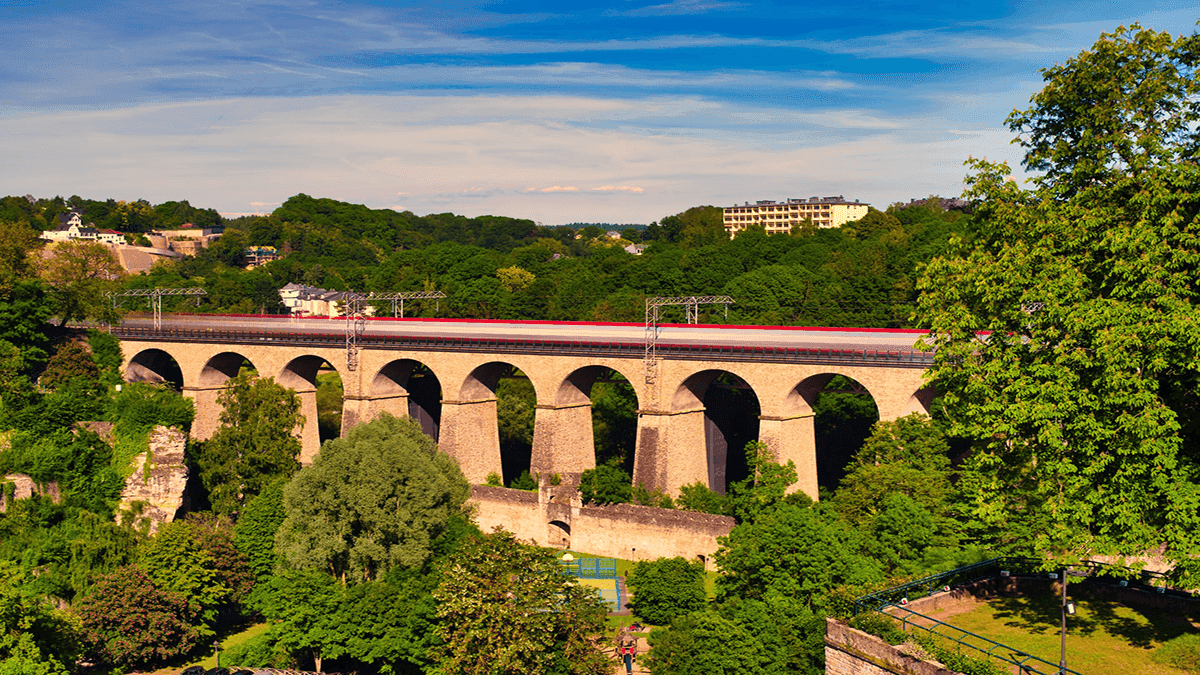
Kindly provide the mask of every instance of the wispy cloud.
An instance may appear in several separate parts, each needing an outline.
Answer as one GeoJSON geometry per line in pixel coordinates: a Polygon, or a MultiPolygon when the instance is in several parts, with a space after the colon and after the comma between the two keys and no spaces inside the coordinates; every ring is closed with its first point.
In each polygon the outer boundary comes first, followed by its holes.
{"type": "Polygon", "coordinates": [[[635,186],[629,186],[623,185],[619,186],[607,185],[589,188],[594,191],[613,192],[621,192],[642,193],[645,191],[643,187],[635,186]]]}
{"type": "Polygon", "coordinates": [[[672,15],[697,14],[721,10],[732,10],[746,7],[748,3],[716,0],[675,0],[671,2],[651,5],[625,11],[611,10],[607,12],[614,15],[637,16],[672,15]]]}
{"type": "Polygon", "coordinates": [[[545,193],[564,192],[578,192],[580,188],[573,186],[565,186],[553,185],[555,186],[545,187],[540,189],[539,192],[545,193]]]}

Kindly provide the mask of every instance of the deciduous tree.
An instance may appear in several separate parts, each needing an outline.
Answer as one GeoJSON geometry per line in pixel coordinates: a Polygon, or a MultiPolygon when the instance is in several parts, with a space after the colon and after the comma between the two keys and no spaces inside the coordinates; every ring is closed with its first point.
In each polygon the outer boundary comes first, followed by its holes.
{"type": "Polygon", "coordinates": [[[410,567],[422,564],[431,555],[431,543],[461,509],[469,493],[469,485],[453,459],[440,451],[415,421],[384,414],[372,421],[355,427],[346,438],[327,441],[313,464],[300,472],[283,491],[286,518],[277,535],[278,551],[287,563],[296,568],[325,570],[341,579],[370,579],[396,565],[410,567]]]}
{"type": "Polygon", "coordinates": [[[61,326],[75,319],[111,319],[111,303],[104,296],[105,291],[112,290],[125,273],[112,251],[103,245],[93,241],[73,240],[56,244],[52,249],[49,257],[41,261],[40,274],[49,285],[61,326]]]}
{"type": "Polygon", "coordinates": [[[272,378],[260,378],[241,373],[228,381],[227,386],[218,397],[218,404],[222,406],[221,425],[209,440],[199,448],[197,462],[202,480],[215,513],[226,514],[237,512],[245,501],[260,493],[264,487],[280,476],[290,476],[300,468],[297,458],[301,445],[293,433],[305,423],[298,400],[293,391],[276,384],[272,378]]]}
{"type": "Polygon", "coordinates": [[[1196,484],[1200,364],[1197,243],[1200,239],[1200,168],[1197,164],[1195,37],[1180,38],[1135,27],[1103,35],[1092,49],[1044,73],[1046,85],[1028,110],[1014,112],[1008,122],[1027,149],[1025,165],[1045,172],[1030,192],[1008,179],[1009,167],[973,160],[967,196],[977,203],[977,214],[986,224],[975,240],[927,266],[919,313],[938,349],[931,379],[944,396],[952,433],[979,440],[959,480],[979,534],[992,537],[1007,549],[1067,556],[1143,553],[1163,545],[1183,573],[1197,571],[1200,489],[1196,484]]]}
{"type": "Polygon", "coordinates": [[[594,589],[581,586],[561,573],[552,552],[519,543],[510,533],[499,530],[489,535],[473,537],[443,564],[441,583],[433,595],[438,602],[439,635],[444,642],[437,654],[437,672],[446,675],[548,675],[553,672],[571,675],[598,675],[611,672],[611,660],[600,650],[606,609],[594,589]]]}
{"type": "Polygon", "coordinates": [[[629,579],[629,584],[633,590],[633,599],[630,606],[640,619],[656,625],[666,625],[678,617],[704,608],[707,598],[705,587],[705,573],[703,565],[698,562],[690,562],[680,557],[637,562],[629,579]]]}
{"type": "Polygon", "coordinates": [[[105,663],[134,668],[159,665],[168,660],[187,654],[196,646],[200,634],[195,610],[182,594],[161,590],[138,568],[129,565],[101,578],[77,606],[88,643],[94,655],[105,663]]]}

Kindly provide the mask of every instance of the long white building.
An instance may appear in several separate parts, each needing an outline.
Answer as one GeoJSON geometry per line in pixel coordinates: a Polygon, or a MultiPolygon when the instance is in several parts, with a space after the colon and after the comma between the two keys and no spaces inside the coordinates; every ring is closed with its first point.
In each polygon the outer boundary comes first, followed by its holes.
{"type": "Polygon", "coordinates": [[[725,229],[731,236],[751,225],[761,225],[770,233],[788,233],[794,225],[798,225],[811,218],[817,227],[824,228],[837,227],[864,217],[868,211],[869,205],[856,200],[852,202],[845,200],[843,196],[829,197],[812,197],[808,199],[798,199],[790,198],[782,202],[763,200],[723,208],[723,221],[725,229]]]}

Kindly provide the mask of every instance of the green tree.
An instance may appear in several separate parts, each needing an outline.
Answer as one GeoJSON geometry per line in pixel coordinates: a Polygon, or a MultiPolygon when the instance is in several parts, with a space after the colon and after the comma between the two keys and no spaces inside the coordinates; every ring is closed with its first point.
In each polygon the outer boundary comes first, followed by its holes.
{"type": "Polygon", "coordinates": [[[880,512],[888,496],[902,493],[918,503],[929,513],[938,516],[947,516],[951,493],[949,447],[939,428],[927,415],[914,414],[892,421],[881,421],[876,423],[870,436],[855,457],[833,498],[833,503],[841,515],[856,528],[866,528],[880,512]]]}
{"type": "Polygon", "coordinates": [[[0,562],[0,673],[7,675],[67,675],[72,672],[75,661],[80,651],[78,622],[63,612],[53,609],[42,599],[21,590],[23,578],[11,564],[0,562]]]}
{"type": "Polygon", "coordinates": [[[258,495],[248,501],[234,528],[234,543],[245,558],[249,567],[257,579],[261,581],[268,578],[273,574],[278,562],[278,557],[275,551],[275,536],[286,516],[283,504],[283,490],[288,481],[286,477],[280,477],[270,484],[258,495]]]}
{"type": "Polygon", "coordinates": [[[154,667],[174,658],[188,654],[197,645],[200,634],[194,610],[183,595],[159,589],[145,574],[135,567],[129,565],[101,578],[76,607],[85,632],[85,638],[93,657],[104,663],[130,668],[154,667]]]}
{"type": "Polygon", "coordinates": [[[613,464],[604,464],[584,471],[581,473],[579,489],[583,503],[588,503],[600,505],[618,503],[629,503],[633,495],[632,478],[620,466],[613,464]]]}
{"type": "Polygon", "coordinates": [[[112,320],[111,303],[103,295],[106,291],[115,289],[117,282],[124,277],[125,273],[112,251],[103,245],[93,241],[74,240],[55,244],[49,257],[41,261],[40,274],[50,287],[50,293],[61,326],[72,320],[83,319],[112,320]]]}
{"type": "Polygon", "coordinates": [[[862,555],[862,539],[854,530],[849,530],[834,516],[818,507],[784,503],[759,515],[754,521],[741,523],[726,537],[718,538],[719,548],[714,557],[723,574],[717,580],[719,597],[726,598],[762,599],[772,592],[792,597],[806,606],[820,607],[824,593],[842,584],[859,584],[883,580],[882,570],[876,562],[862,555]]]}
{"type": "Polygon", "coordinates": [[[123,379],[120,370],[123,359],[119,340],[109,332],[92,329],[88,331],[88,342],[93,359],[100,370],[103,381],[109,384],[116,384],[121,383],[123,379]]]}
{"type": "Polygon", "coordinates": [[[270,634],[272,639],[285,650],[312,658],[317,672],[321,672],[323,659],[339,657],[345,651],[345,637],[340,624],[343,619],[340,610],[344,605],[346,590],[336,579],[324,571],[306,570],[287,570],[270,579],[270,589],[262,606],[262,613],[271,623],[270,634]]]}
{"type": "Polygon", "coordinates": [[[630,606],[638,617],[654,625],[667,625],[678,617],[704,608],[707,598],[705,587],[705,573],[703,565],[698,562],[690,562],[680,557],[637,562],[628,581],[633,591],[633,599],[630,606]]]}
{"type": "Polygon", "coordinates": [[[921,282],[920,315],[937,349],[931,380],[941,392],[952,435],[978,439],[959,480],[974,533],[996,542],[1002,549],[1071,557],[1100,554],[1135,555],[1163,546],[1182,577],[1200,574],[1197,467],[1200,348],[1192,337],[1198,324],[1195,240],[1199,237],[1200,170],[1192,160],[1196,153],[1195,37],[1178,39],[1136,27],[1101,36],[1097,44],[1060,67],[1045,70],[1046,87],[1032,99],[1032,107],[1009,117],[1010,128],[1023,134],[1026,166],[1044,171],[1031,192],[1008,180],[1009,167],[973,160],[967,195],[977,203],[976,214],[986,224],[973,241],[930,263],[921,282]]]}
{"type": "Polygon", "coordinates": [[[278,552],[287,563],[296,568],[326,570],[341,580],[370,579],[394,566],[413,567],[424,563],[431,555],[431,542],[445,529],[450,518],[460,512],[469,494],[469,486],[452,457],[438,451],[437,446],[412,419],[400,419],[384,414],[372,421],[355,427],[346,438],[328,441],[312,465],[299,472],[283,491],[286,517],[277,534],[278,552]]]}
{"type": "Polygon", "coordinates": [[[599,650],[606,609],[595,590],[580,585],[562,574],[552,552],[524,545],[502,529],[490,535],[470,537],[442,566],[442,581],[433,595],[438,603],[438,634],[443,642],[436,653],[437,672],[446,675],[547,675],[554,672],[570,675],[598,675],[611,672],[611,660],[599,650]]]}
{"type": "Polygon", "coordinates": [[[260,493],[264,487],[279,477],[292,475],[300,468],[297,458],[301,446],[293,432],[305,423],[295,392],[276,384],[272,378],[260,378],[243,373],[227,381],[227,387],[218,395],[218,404],[222,406],[220,417],[221,424],[212,437],[198,448],[197,461],[201,480],[207,491],[214,512],[220,514],[235,514],[247,500],[260,493]]]}
{"type": "Polygon", "coordinates": [[[48,364],[39,381],[43,387],[53,390],[64,384],[81,381],[87,385],[89,389],[95,389],[94,385],[98,385],[99,368],[92,358],[90,350],[78,342],[71,340],[62,343],[50,359],[48,364]]]}
{"type": "Polygon", "coordinates": [[[717,493],[702,483],[696,482],[681,487],[679,497],[675,500],[677,507],[684,510],[721,515],[725,515],[728,508],[726,497],[717,493]]]}
{"type": "Polygon", "coordinates": [[[1065,197],[1151,170],[1195,161],[1200,150],[1200,86],[1196,56],[1198,37],[1194,34],[1176,38],[1166,31],[1159,32],[1134,24],[1102,35],[1092,48],[1061,64],[1041,70],[1046,86],[1031,98],[1032,107],[1012,112],[1007,121],[1009,128],[1022,134],[1017,140],[1026,151],[1023,162],[1028,168],[1043,172],[1035,182],[1065,197]]]}
{"type": "Polygon", "coordinates": [[[253,576],[244,557],[234,545],[232,527],[227,521],[214,518],[174,520],[164,525],[139,548],[138,566],[158,588],[182,595],[191,605],[199,610],[198,618],[208,629],[215,626],[222,610],[234,610],[253,585],[253,576]]]}
{"type": "MultiPolygon", "coordinates": [[[[797,480],[796,466],[792,460],[782,465],[775,461],[775,455],[766,444],[760,441],[752,441],[745,446],[749,475],[744,481],[739,481],[731,486],[730,494],[725,500],[735,517],[744,522],[752,522],[764,513],[770,513],[788,497],[788,490],[797,480]]],[[[803,502],[810,501],[798,493],[793,499],[803,502]]]]}
{"type": "Polygon", "coordinates": [[[686,615],[674,622],[668,630],[656,630],[650,633],[649,640],[651,651],[646,659],[651,675],[764,675],[764,650],[760,640],[736,623],[722,616],[715,609],[686,615]]]}
{"type": "Polygon", "coordinates": [[[11,289],[17,280],[29,278],[34,271],[26,253],[37,249],[38,233],[24,221],[11,222],[0,218],[0,292],[11,289]]]}

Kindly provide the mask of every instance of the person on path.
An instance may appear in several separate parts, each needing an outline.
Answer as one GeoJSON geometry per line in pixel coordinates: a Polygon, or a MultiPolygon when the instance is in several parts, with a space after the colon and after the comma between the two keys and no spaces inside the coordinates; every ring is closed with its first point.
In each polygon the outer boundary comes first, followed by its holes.
{"type": "Polygon", "coordinates": [[[638,646],[637,639],[628,628],[622,627],[618,634],[616,642],[616,653],[619,659],[624,663],[627,675],[632,675],[632,662],[638,651],[638,646]]]}

